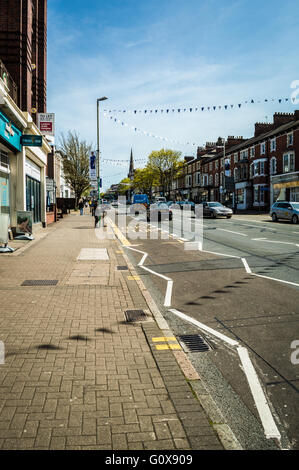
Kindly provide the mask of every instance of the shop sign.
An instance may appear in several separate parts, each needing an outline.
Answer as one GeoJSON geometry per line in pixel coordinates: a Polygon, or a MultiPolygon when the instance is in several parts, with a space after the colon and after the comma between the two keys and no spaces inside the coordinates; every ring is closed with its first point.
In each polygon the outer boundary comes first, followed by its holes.
{"type": "Polygon", "coordinates": [[[54,179],[47,178],[46,181],[46,191],[53,192],[54,190],[54,179]]]}
{"type": "Polygon", "coordinates": [[[18,151],[22,150],[21,149],[21,145],[20,140],[22,134],[20,130],[16,128],[12,122],[7,118],[5,114],[0,111],[0,137],[11,146],[18,151]]]}
{"type": "Polygon", "coordinates": [[[55,113],[38,113],[37,118],[37,124],[40,131],[43,135],[47,135],[54,136],[55,134],[55,128],[54,124],[55,118],[55,113]]]}
{"type": "Polygon", "coordinates": [[[42,145],[42,136],[38,135],[22,135],[21,138],[21,145],[24,146],[32,146],[41,147],[42,145]]]}

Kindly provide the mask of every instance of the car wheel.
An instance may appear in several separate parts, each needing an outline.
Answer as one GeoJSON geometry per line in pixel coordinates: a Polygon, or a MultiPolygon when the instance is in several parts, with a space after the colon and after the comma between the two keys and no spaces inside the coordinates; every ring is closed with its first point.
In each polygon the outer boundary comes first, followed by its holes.
{"type": "Polygon", "coordinates": [[[233,216],[229,215],[225,217],[227,217],[227,219],[229,219],[233,216]]]}
{"type": "Polygon", "coordinates": [[[213,212],[211,213],[211,217],[215,219],[216,218],[216,214],[217,213],[213,212]]]}
{"type": "Polygon", "coordinates": [[[298,222],[298,216],[297,215],[293,215],[292,218],[292,222],[293,224],[297,224],[298,222]]]}
{"type": "Polygon", "coordinates": [[[277,216],[274,212],[272,215],[272,220],[273,222],[277,222],[278,218],[277,220],[277,216]]]}

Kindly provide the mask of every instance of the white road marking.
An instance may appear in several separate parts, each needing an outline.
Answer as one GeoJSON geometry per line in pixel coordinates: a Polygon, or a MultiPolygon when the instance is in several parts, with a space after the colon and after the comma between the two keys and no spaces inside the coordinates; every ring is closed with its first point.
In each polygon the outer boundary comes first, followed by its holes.
{"type": "Polygon", "coordinates": [[[277,241],[269,240],[265,238],[254,238],[256,239],[251,239],[251,240],[267,242],[267,243],[271,243],[284,244],[292,245],[299,246],[294,243],[292,242],[287,242],[277,241]]]}
{"type": "Polygon", "coordinates": [[[299,284],[297,283],[292,282],[279,279],[258,274],[254,273],[250,273],[254,276],[255,276],[271,280],[287,284],[293,285],[299,287],[299,284]]]}
{"type": "Polygon", "coordinates": [[[225,254],[211,251],[204,250],[200,250],[206,253],[216,254],[216,255],[228,257],[240,259],[242,257],[238,256],[225,254]]]}
{"type": "Polygon", "coordinates": [[[255,370],[250,359],[247,349],[243,347],[239,346],[237,349],[243,368],[245,374],[256,406],[265,432],[266,439],[274,438],[280,440],[281,436],[277,427],[274,420],[265,395],[262,388],[255,370]]]}
{"type": "Polygon", "coordinates": [[[138,264],[139,267],[157,276],[162,278],[167,281],[167,285],[164,302],[164,306],[168,307],[171,306],[171,300],[173,284],[173,280],[170,278],[154,271],[147,267],[143,266],[143,264],[145,260],[148,255],[148,253],[140,250],[136,250],[130,246],[123,245],[125,246],[129,249],[130,249],[144,255],[138,264]]]}
{"type": "Polygon", "coordinates": [[[249,235],[233,231],[220,228],[215,229],[218,230],[227,232],[243,236],[247,237],[249,235]]]}
{"type": "Polygon", "coordinates": [[[231,345],[232,346],[239,346],[238,342],[228,337],[217,331],[194,319],[175,309],[169,309],[169,311],[186,321],[193,324],[199,328],[200,329],[205,331],[227,343],[231,345]]]}
{"type": "Polygon", "coordinates": [[[252,274],[252,272],[245,258],[241,258],[242,261],[246,271],[248,274],[252,274]]]}

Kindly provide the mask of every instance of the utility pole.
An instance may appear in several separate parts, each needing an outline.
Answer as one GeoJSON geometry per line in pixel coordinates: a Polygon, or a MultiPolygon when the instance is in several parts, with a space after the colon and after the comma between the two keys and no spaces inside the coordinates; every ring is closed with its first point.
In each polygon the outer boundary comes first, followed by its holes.
{"type": "Polygon", "coordinates": [[[101,183],[100,185],[101,180],[100,175],[100,158],[99,139],[99,102],[102,101],[109,99],[107,97],[103,97],[98,99],[97,100],[97,156],[96,154],[97,160],[97,167],[96,165],[97,171],[97,175],[98,195],[98,199],[100,199],[100,191],[101,183]]]}

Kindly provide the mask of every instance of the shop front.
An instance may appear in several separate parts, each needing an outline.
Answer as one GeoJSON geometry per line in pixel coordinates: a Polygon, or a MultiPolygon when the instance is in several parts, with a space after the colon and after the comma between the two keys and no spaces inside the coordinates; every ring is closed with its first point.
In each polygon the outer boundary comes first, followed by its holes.
{"type": "Polygon", "coordinates": [[[295,202],[299,202],[299,171],[295,172],[289,173],[279,175],[271,176],[271,205],[278,200],[282,200],[295,202]]]}
{"type": "Polygon", "coordinates": [[[235,188],[234,199],[235,197],[234,205],[234,207],[236,203],[237,210],[244,210],[249,209],[252,205],[252,194],[251,183],[249,182],[240,182],[235,184],[235,188]]]}
{"type": "Polygon", "coordinates": [[[8,214],[10,220],[11,212],[11,160],[15,154],[19,152],[21,148],[20,142],[21,132],[1,110],[0,113],[0,214],[8,214]]]}

